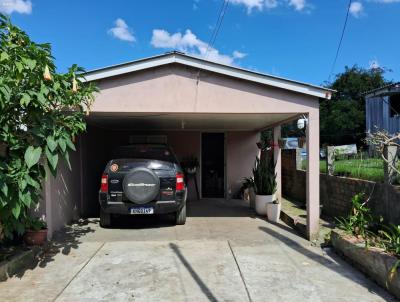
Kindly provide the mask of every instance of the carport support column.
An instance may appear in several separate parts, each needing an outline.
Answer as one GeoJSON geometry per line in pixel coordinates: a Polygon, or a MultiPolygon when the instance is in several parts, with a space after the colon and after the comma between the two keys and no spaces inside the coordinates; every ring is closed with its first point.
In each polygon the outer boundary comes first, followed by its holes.
{"type": "Polygon", "coordinates": [[[313,241],[319,238],[319,224],[320,202],[320,198],[319,153],[319,111],[316,109],[308,113],[307,136],[307,185],[306,192],[307,214],[307,236],[309,240],[313,241]]]}
{"type": "Polygon", "coordinates": [[[277,186],[276,197],[277,197],[279,201],[281,201],[282,189],[281,165],[281,150],[279,146],[278,141],[281,137],[281,126],[279,125],[280,126],[275,126],[273,130],[274,148],[274,161],[276,164],[275,169],[277,186]]]}

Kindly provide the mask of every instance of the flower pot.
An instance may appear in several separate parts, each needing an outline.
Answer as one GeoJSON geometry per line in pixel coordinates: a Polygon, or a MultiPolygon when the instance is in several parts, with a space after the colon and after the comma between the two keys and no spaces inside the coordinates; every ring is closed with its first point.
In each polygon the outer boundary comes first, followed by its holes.
{"type": "Polygon", "coordinates": [[[48,229],[43,229],[39,230],[26,230],[26,231],[23,238],[25,243],[26,244],[31,246],[34,245],[42,245],[46,242],[47,238],[48,229]]]}
{"type": "Polygon", "coordinates": [[[279,222],[280,215],[281,209],[281,203],[276,203],[270,202],[272,203],[267,203],[266,207],[267,215],[268,220],[275,223],[279,222]]]}
{"type": "Polygon", "coordinates": [[[267,205],[268,203],[272,203],[276,198],[275,199],[275,194],[271,195],[256,195],[255,202],[255,209],[257,214],[260,215],[264,215],[264,217],[267,213],[267,205]]]}

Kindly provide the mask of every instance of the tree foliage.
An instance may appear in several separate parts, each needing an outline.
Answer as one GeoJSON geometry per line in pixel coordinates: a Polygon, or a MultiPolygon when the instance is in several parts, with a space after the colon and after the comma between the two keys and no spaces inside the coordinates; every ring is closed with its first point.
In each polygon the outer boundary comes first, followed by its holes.
{"type": "Polygon", "coordinates": [[[93,92],[97,91],[93,84],[84,83],[79,75],[83,72],[82,68],[74,65],[64,74],[57,73],[49,44],[38,44],[30,40],[27,34],[12,24],[8,17],[0,14],[0,146],[8,151],[3,152],[0,164],[0,239],[12,237],[15,233],[22,234],[29,215],[29,210],[38,203],[42,189],[42,184],[48,170],[55,176],[59,162],[63,159],[69,165],[69,151],[75,151],[74,138],[85,130],[86,126],[84,119],[85,114],[89,109],[93,99],[93,92]]]}
{"type": "Polygon", "coordinates": [[[365,102],[363,93],[391,83],[384,78],[385,69],[381,68],[367,69],[361,68],[356,65],[352,67],[345,67],[345,71],[337,75],[333,83],[326,86],[337,91],[333,95],[331,100],[325,100],[320,103],[320,111],[321,143],[326,143],[332,145],[337,145],[353,143],[361,144],[362,140],[365,136],[366,123],[365,118],[365,102]]]}

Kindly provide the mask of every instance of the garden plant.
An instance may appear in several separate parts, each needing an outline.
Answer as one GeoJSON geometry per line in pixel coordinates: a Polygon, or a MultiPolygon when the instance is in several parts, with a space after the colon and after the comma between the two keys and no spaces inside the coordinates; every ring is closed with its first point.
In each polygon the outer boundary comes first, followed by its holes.
{"type": "Polygon", "coordinates": [[[30,215],[31,209],[40,201],[43,182],[49,174],[56,175],[57,167],[63,159],[70,168],[69,157],[69,152],[75,150],[74,142],[76,137],[86,129],[84,117],[90,108],[96,88],[93,84],[84,83],[81,76],[83,69],[74,65],[65,73],[57,73],[49,44],[40,44],[33,42],[25,32],[12,24],[9,18],[0,14],[0,150],[0,241],[24,233],[26,227],[30,225],[31,219],[30,215]]]}

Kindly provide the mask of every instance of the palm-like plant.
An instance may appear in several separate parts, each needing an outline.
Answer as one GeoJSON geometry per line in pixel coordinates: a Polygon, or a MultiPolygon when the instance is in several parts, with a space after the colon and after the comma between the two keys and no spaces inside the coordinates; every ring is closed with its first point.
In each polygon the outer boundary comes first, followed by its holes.
{"type": "Polygon", "coordinates": [[[272,156],[266,156],[266,158],[262,160],[256,156],[255,165],[253,169],[253,173],[255,189],[257,195],[272,195],[276,192],[277,188],[275,166],[272,156]]]}

